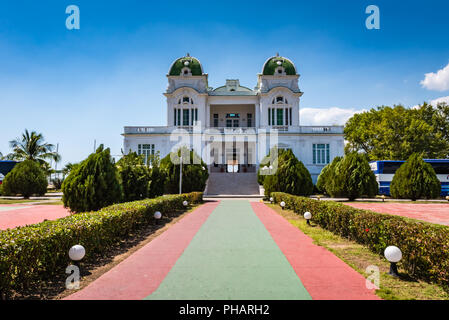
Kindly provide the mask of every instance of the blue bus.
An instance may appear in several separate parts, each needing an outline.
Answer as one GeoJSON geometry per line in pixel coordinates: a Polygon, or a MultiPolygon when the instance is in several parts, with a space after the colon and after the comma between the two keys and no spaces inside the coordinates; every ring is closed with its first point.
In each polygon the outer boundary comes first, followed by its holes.
{"type": "Polygon", "coordinates": [[[9,160],[0,160],[0,184],[1,184],[4,178],[14,167],[18,162],[9,160]]]}
{"type": "MultiPolygon", "coordinates": [[[[395,160],[382,160],[380,161],[374,161],[370,162],[370,166],[376,177],[376,179],[379,185],[379,194],[384,195],[390,195],[390,185],[394,175],[396,171],[405,161],[395,160]]],[[[441,196],[445,196],[449,195],[449,159],[424,159],[425,162],[431,164],[436,173],[437,177],[441,183],[441,196]]]]}

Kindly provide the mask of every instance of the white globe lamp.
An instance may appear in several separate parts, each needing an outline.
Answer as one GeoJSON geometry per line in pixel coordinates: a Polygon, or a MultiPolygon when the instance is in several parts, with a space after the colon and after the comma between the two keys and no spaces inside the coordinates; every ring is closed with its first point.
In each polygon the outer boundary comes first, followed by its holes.
{"type": "Polygon", "coordinates": [[[186,201],[183,201],[183,206],[187,207],[188,205],[188,201],[184,200],[186,201]]]}
{"type": "Polygon", "coordinates": [[[161,219],[162,215],[161,212],[157,211],[154,213],[154,218],[157,220],[161,219]]]}
{"type": "Polygon", "coordinates": [[[283,210],[285,206],[286,205],[284,201],[283,200],[280,204],[280,205],[282,208],[283,210]]]}
{"type": "Polygon", "coordinates": [[[81,245],[73,245],[69,250],[69,258],[73,261],[77,262],[83,259],[85,255],[85,248],[81,245]]]}
{"type": "Polygon", "coordinates": [[[274,199],[273,197],[270,197],[269,201],[270,199],[270,203],[273,203],[274,199]]]}
{"type": "Polygon", "coordinates": [[[390,262],[390,270],[389,274],[395,277],[398,277],[397,263],[402,259],[402,253],[400,249],[398,247],[394,246],[389,246],[385,249],[384,254],[385,258],[390,262]]]}
{"type": "Polygon", "coordinates": [[[310,225],[310,219],[312,218],[312,214],[310,212],[306,212],[304,213],[304,217],[307,221],[307,224],[310,225]]]}

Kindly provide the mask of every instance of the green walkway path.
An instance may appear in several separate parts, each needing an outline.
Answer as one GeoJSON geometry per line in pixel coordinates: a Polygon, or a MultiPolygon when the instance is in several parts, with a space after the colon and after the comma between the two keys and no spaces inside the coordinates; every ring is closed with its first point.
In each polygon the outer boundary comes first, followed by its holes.
{"type": "Polygon", "coordinates": [[[221,202],[201,228],[155,292],[146,298],[151,300],[164,299],[186,299],[190,300],[205,299],[243,299],[302,300],[311,298],[293,269],[264,226],[254,212],[249,201],[232,200],[221,202]]]}

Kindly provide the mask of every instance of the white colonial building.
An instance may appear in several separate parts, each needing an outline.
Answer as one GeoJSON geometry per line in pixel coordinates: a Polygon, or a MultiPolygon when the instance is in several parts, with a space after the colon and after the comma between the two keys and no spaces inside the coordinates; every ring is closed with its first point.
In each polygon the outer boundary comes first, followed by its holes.
{"type": "Polygon", "coordinates": [[[199,60],[188,55],[178,59],[172,64],[167,75],[168,85],[165,95],[167,100],[167,126],[140,127],[136,126],[124,128],[124,152],[135,151],[146,156],[159,151],[161,158],[182,145],[188,145],[198,153],[209,166],[209,172],[255,172],[261,160],[274,145],[286,149],[291,149],[309,170],[315,183],[322,168],[335,157],[343,155],[344,149],[343,126],[300,126],[300,99],[303,94],[298,85],[299,75],[295,66],[289,59],[277,55],[268,59],[262,67],[262,73],[258,74],[257,86],[253,89],[240,85],[239,80],[226,80],[225,85],[214,89],[208,86],[208,77],[199,60]]]}

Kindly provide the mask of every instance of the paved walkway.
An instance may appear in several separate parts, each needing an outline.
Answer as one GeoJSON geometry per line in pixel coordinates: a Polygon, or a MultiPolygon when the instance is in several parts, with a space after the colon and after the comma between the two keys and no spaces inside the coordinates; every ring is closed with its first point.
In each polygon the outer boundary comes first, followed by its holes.
{"type": "Polygon", "coordinates": [[[372,290],[366,289],[363,277],[324,248],[314,245],[311,239],[263,203],[250,202],[245,200],[226,200],[219,202],[209,202],[189,214],[161,235],[83,289],[71,295],[67,299],[190,299],[194,300],[225,299],[266,299],[299,300],[322,299],[379,299],[372,290]]]}
{"type": "Polygon", "coordinates": [[[38,205],[16,204],[9,204],[7,205],[0,205],[0,230],[5,230],[9,228],[13,228],[26,225],[39,223],[45,220],[53,220],[67,216],[71,213],[61,205],[38,205]]]}
{"type": "Polygon", "coordinates": [[[431,204],[395,203],[343,203],[346,205],[361,209],[371,210],[376,212],[402,216],[425,221],[437,224],[449,225],[449,203],[431,204]]]}

